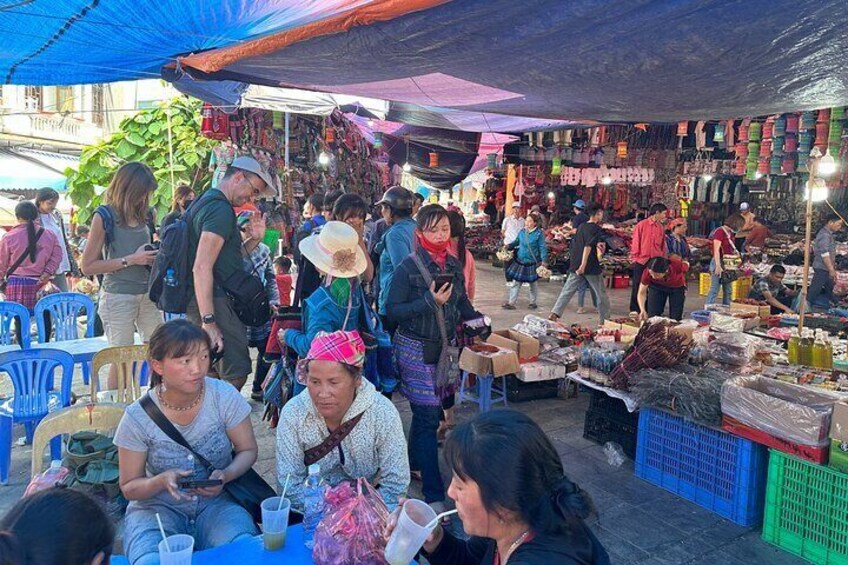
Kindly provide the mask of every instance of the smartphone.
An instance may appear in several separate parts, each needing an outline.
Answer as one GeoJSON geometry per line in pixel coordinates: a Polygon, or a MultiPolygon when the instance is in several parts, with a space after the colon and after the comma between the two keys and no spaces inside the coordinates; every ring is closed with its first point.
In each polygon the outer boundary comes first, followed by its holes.
{"type": "Polygon", "coordinates": [[[194,479],[186,477],[178,479],[177,483],[180,488],[185,489],[190,489],[212,487],[222,485],[223,481],[220,479],[194,479]]]}
{"type": "Polygon", "coordinates": [[[437,290],[441,289],[444,285],[452,284],[454,279],[454,274],[439,274],[434,277],[435,289],[437,290]]]}
{"type": "Polygon", "coordinates": [[[144,248],[145,251],[158,251],[160,247],[160,241],[156,241],[145,245],[144,248]]]}

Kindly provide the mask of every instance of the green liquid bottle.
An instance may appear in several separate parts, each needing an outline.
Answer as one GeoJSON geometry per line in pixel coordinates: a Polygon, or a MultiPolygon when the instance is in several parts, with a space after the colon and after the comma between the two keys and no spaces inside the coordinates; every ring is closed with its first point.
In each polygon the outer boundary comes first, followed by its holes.
{"type": "Polygon", "coordinates": [[[815,331],[815,338],[812,350],[812,366],[818,368],[825,368],[827,364],[827,345],[822,331],[820,329],[815,331]]]}
{"type": "Polygon", "coordinates": [[[805,366],[812,366],[812,349],[814,341],[812,331],[805,328],[802,333],[799,348],[799,364],[805,366]]]}
{"type": "Polygon", "coordinates": [[[788,360],[789,364],[794,365],[799,365],[800,361],[799,356],[800,341],[801,339],[798,333],[797,329],[795,329],[792,334],[789,340],[788,345],[788,360]]]}

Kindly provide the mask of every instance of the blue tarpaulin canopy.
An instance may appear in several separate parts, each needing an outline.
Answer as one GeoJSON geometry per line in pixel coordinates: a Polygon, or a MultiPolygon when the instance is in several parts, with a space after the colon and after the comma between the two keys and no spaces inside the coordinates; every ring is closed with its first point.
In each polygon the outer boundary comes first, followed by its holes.
{"type": "MultiPolygon", "coordinates": [[[[25,2],[0,0],[0,82],[19,84],[63,84],[101,82],[158,76],[169,64],[176,76],[188,71],[199,79],[279,86],[381,99],[426,108],[465,112],[461,115],[432,113],[429,118],[480,131],[481,114],[546,120],[667,122],[685,119],[722,119],[848,104],[846,11],[844,2],[829,0],[633,0],[626,2],[608,0],[319,0],[308,2],[297,0],[60,0],[25,2]]],[[[517,131],[512,126],[491,126],[490,131],[517,131]]]]}

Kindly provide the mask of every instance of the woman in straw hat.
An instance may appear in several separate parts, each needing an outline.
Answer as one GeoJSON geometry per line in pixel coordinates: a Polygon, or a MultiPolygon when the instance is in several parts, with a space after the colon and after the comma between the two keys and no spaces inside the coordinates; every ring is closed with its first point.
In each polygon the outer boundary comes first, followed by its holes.
{"type": "Polygon", "coordinates": [[[320,332],[351,331],[359,328],[362,293],[357,279],[367,269],[367,260],[356,231],[345,222],[331,221],[326,223],[320,233],[308,237],[299,244],[300,253],[314,265],[324,278],[323,283],[303,304],[302,317],[302,330],[289,329],[279,333],[280,345],[287,345],[296,351],[299,358],[305,358],[316,335],[320,332]]]}

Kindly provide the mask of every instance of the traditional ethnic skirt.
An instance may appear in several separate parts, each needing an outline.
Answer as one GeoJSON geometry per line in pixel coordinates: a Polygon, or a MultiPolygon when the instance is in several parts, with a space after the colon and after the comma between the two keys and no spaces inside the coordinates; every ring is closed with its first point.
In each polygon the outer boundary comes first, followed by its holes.
{"type": "Polygon", "coordinates": [[[524,264],[515,259],[507,270],[507,278],[510,279],[521,282],[528,282],[526,283],[536,282],[539,278],[536,272],[537,263],[524,264]]]}
{"type": "Polygon", "coordinates": [[[38,298],[39,285],[38,280],[26,277],[13,276],[9,277],[7,287],[5,292],[6,300],[18,303],[24,306],[32,313],[38,298]]]}
{"type": "Polygon", "coordinates": [[[421,405],[439,406],[442,400],[435,393],[436,375],[435,377],[436,364],[424,364],[424,344],[420,341],[405,336],[398,330],[393,338],[395,356],[400,375],[400,391],[411,403],[421,405]]]}

